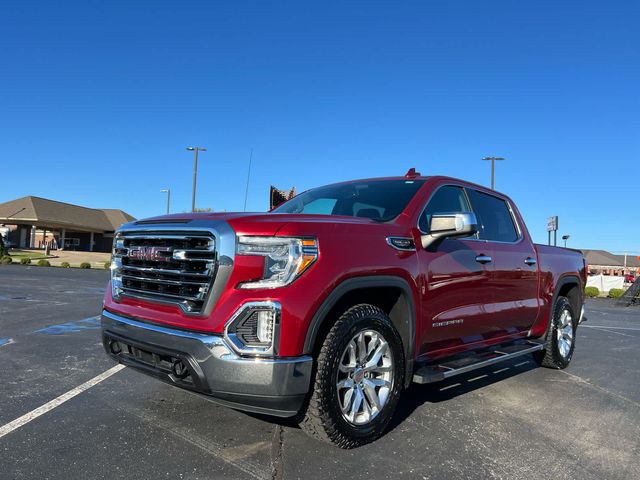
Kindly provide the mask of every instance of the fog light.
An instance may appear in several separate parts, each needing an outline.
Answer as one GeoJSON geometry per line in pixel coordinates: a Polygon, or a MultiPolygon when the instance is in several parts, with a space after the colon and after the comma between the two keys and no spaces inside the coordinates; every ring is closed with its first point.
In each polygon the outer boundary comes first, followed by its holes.
{"type": "Polygon", "coordinates": [[[262,302],[248,302],[240,307],[232,316],[225,326],[225,337],[236,352],[245,355],[269,355],[276,354],[278,337],[277,332],[279,327],[281,307],[279,303],[274,301],[266,301],[262,302]]]}
{"type": "Polygon", "coordinates": [[[273,339],[274,321],[275,316],[273,310],[259,310],[257,313],[257,336],[260,342],[265,343],[271,343],[273,339]]]}

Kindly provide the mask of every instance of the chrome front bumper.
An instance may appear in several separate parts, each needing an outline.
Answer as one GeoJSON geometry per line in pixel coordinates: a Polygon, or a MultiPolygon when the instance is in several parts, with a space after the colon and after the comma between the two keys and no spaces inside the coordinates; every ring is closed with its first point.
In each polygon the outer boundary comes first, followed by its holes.
{"type": "Polygon", "coordinates": [[[285,358],[269,358],[241,357],[226,343],[222,336],[204,334],[155,325],[126,317],[104,310],[102,314],[102,334],[104,347],[108,355],[120,362],[175,386],[196,392],[218,403],[243,410],[285,417],[295,415],[300,409],[309,389],[313,359],[308,356],[285,358]]]}

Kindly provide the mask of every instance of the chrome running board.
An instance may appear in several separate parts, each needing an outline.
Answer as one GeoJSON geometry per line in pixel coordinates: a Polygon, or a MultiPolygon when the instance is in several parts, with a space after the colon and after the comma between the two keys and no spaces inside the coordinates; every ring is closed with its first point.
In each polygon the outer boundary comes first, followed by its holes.
{"type": "Polygon", "coordinates": [[[413,383],[424,384],[438,382],[454,376],[528,354],[545,349],[546,344],[528,341],[524,343],[512,344],[500,347],[496,347],[485,352],[467,355],[444,361],[434,364],[421,367],[413,374],[413,383]]]}

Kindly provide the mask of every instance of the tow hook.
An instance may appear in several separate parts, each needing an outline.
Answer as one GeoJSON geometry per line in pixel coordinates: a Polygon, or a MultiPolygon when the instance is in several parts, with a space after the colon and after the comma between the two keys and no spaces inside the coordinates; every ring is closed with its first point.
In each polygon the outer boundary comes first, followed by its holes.
{"type": "Polygon", "coordinates": [[[175,376],[180,379],[184,379],[185,378],[189,375],[189,371],[185,365],[180,359],[177,359],[173,362],[172,367],[172,371],[175,376]]]}
{"type": "Polygon", "coordinates": [[[111,353],[115,355],[117,355],[121,353],[122,352],[122,348],[118,341],[114,340],[113,340],[109,342],[109,348],[111,353]]]}

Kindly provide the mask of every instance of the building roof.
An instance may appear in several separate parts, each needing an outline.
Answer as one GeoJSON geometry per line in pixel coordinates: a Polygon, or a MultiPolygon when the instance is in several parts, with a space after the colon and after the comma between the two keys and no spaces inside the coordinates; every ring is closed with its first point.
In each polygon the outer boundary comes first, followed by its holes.
{"type": "Polygon", "coordinates": [[[136,218],[125,212],[121,210],[117,209],[100,209],[105,215],[110,224],[112,225],[114,230],[118,228],[123,224],[136,220],[136,218]]]}
{"type": "MultiPolygon", "coordinates": [[[[640,267],[640,261],[639,261],[637,256],[635,255],[627,255],[626,264],[627,267],[636,268],[640,267]]],[[[624,265],[625,260],[625,256],[623,255],[613,255],[619,259],[620,265],[624,265]]]]}
{"type": "MultiPolygon", "coordinates": [[[[582,251],[586,258],[587,264],[591,266],[599,266],[622,267],[625,265],[625,255],[618,255],[602,250],[583,250],[582,251]]],[[[633,255],[627,255],[626,263],[627,267],[636,268],[640,265],[637,256],[633,255]]]]}
{"type": "Polygon", "coordinates": [[[116,230],[122,224],[136,219],[122,210],[112,209],[95,209],[33,196],[28,196],[0,204],[0,223],[26,223],[44,227],[78,229],[82,230],[103,232],[116,230]]]}

